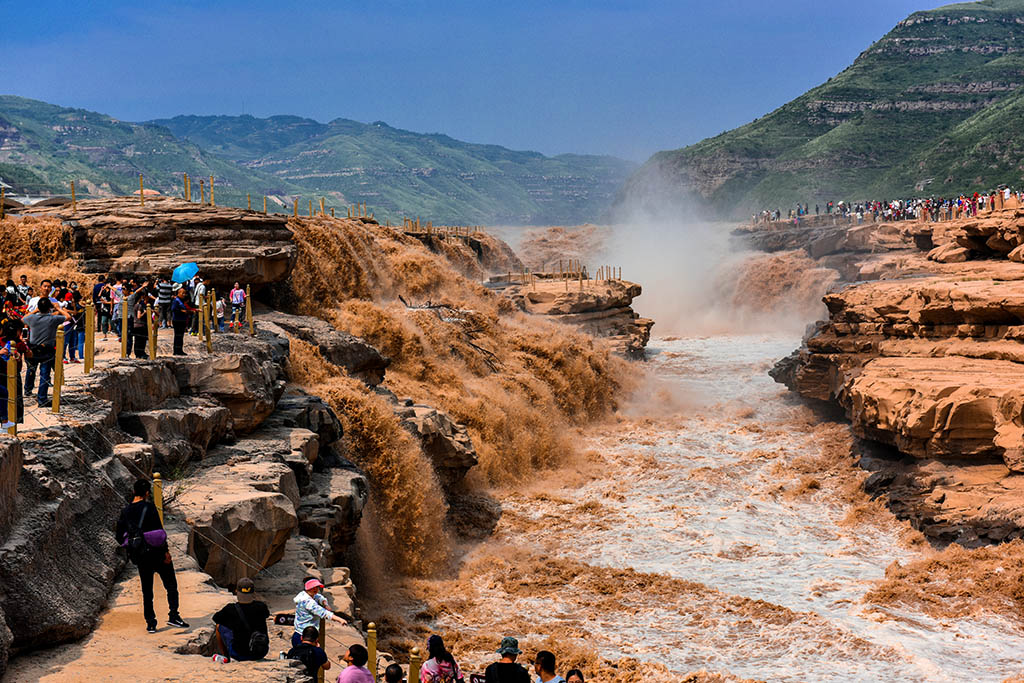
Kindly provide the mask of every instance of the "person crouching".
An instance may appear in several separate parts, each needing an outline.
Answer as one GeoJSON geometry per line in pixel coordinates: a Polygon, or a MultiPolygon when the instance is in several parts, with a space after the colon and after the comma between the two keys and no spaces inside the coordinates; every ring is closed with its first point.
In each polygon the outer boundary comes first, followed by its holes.
{"type": "Polygon", "coordinates": [[[271,614],[265,602],[254,600],[254,583],[251,578],[243,577],[238,582],[236,588],[236,602],[227,605],[213,615],[213,620],[217,627],[217,639],[221,652],[230,659],[242,661],[264,659],[269,649],[269,639],[267,629],[267,621],[271,614]]]}

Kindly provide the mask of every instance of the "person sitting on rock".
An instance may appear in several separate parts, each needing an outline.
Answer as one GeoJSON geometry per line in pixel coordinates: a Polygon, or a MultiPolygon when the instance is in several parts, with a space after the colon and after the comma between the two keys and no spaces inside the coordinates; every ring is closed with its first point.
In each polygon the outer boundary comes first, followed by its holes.
{"type": "Polygon", "coordinates": [[[138,479],[133,486],[133,498],[130,504],[124,508],[117,523],[115,537],[122,546],[128,549],[130,559],[138,566],[141,585],[144,614],[148,632],[155,633],[157,622],[153,605],[153,574],[159,574],[166,592],[169,611],[168,625],[186,629],[190,626],[182,619],[178,612],[179,600],[177,584],[171,556],[166,541],[166,534],[155,534],[163,529],[157,508],[150,500],[151,489],[148,479],[138,479]]]}
{"type": "Polygon", "coordinates": [[[343,658],[347,665],[338,676],[337,683],[375,683],[375,679],[373,675],[366,667],[368,660],[368,651],[363,645],[357,644],[352,644],[346,653],[343,658]]]}
{"type": "Polygon", "coordinates": [[[285,656],[289,659],[295,659],[301,661],[306,667],[307,673],[316,680],[321,669],[325,671],[330,669],[331,665],[325,652],[318,644],[319,632],[315,626],[307,626],[301,634],[301,642],[290,649],[285,656]]]}
{"type": "Polygon", "coordinates": [[[236,588],[236,602],[227,605],[217,612],[212,618],[217,627],[217,637],[221,652],[231,659],[242,661],[264,659],[269,648],[269,639],[267,631],[267,621],[271,614],[265,602],[254,600],[254,583],[251,578],[243,577],[238,582],[236,588]]]}
{"type": "Polygon", "coordinates": [[[296,646],[301,642],[303,631],[309,626],[317,626],[321,619],[330,620],[341,620],[335,614],[328,609],[328,600],[322,595],[323,583],[315,578],[309,578],[304,585],[304,590],[299,592],[293,599],[296,606],[295,619],[295,631],[292,637],[292,645],[296,646]]]}
{"type": "Polygon", "coordinates": [[[517,639],[513,637],[503,637],[497,652],[501,657],[500,661],[490,664],[485,671],[485,683],[530,683],[530,677],[525,668],[516,663],[516,658],[523,652],[519,649],[517,639]]]}
{"type": "Polygon", "coordinates": [[[420,683],[457,683],[464,680],[463,675],[453,656],[446,648],[441,635],[431,635],[427,643],[428,659],[423,665],[420,671],[420,683]]]}

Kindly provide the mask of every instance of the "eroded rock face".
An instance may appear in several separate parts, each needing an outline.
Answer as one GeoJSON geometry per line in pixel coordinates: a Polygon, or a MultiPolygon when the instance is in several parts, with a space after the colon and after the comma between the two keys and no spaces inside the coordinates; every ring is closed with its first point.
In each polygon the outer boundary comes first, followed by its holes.
{"type": "Polygon", "coordinates": [[[317,347],[325,359],[343,369],[351,376],[362,380],[372,387],[381,383],[390,360],[382,356],[377,349],[363,340],[336,329],[328,322],[313,317],[293,315],[279,312],[271,312],[257,316],[259,324],[272,330],[276,327],[285,334],[294,336],[317,347]]]}
{"type": "Polygon", "coordinates": [[[178,264],[193,261],[199,264],[201,273],[219,283],[241,282],[256,285],[283,281],[291,270],[297,257],[297,248],[287,227],[287,215],[269,215],[226,207],[202,206],[179,199],[165,197],[147,198],[145,206],[140,206],[137,198],[115,198],[79,201],[75,213],[69,205],[37,209],[33,206],[33,212],[57,216],[72,227],[72,253],[80,271],[96,273],[130,273],[136,275],[169,274],[178,264]]]}
{"type": "Polygon", "coordinates": [[[398,402],[394,410],[403,427],[419,440],[423,451],[431,460],[435,471],[441,484],[448,489],[463,479],[470,469],[478,463],[478,457],[468,432],[464,426],[453,421],[447,414],[429,406],[415,404],[409,399],[398,402]]]}
{"type": "Polygon", "coordinates": [[[547,316],[557,322],[573,326],[596,337],[609,339],[627,357],[642,358],[654,324],[653,320],[642,318],[631,308],[632,301],[642,293],[640,285],[622,280],[586,280],[582,281],[540,278],[534,283],[514,285],[506,288],[505,292],[520,309],[532,314],[547,316]]]}
{"type": "Polygon", "coordinates": [[[185,515],[190,531],[188,551],[197,561],[201,569],[212,577],[219,586],[233,587],[237,581],[277,562],[283,555],[285,544],[298,524],[296,509],[299,499],[298,487],[293,471],[285,464],[272,462],[238,462],[206,468],[189,478],[174,500],[175,509],[185,515]]]}
{"type": "Polygon", "coordinates": [[[189,460],[202,458],[211,444],[218,442],[231,433],[232,416],[229,409],[215,400],[198,397],[168,398],[160,407],[145,411],[124,412],[119,415],[118,422],[121,428],[128,433],[142,438],[151,445],[155,456],[155,465],[162,471],[178,468],[189,460]]]}
{"type": "Polygon", "coordinates": [[[323,472],[313,474],[312,493],[302,498],[298,511],[300,533],[305,536],[325,540],[325,561],[330,564],[338,564],[345,561],[345,552],[354,543],[364,508],[369,496],[369,485],[364,475],[354,468],[332,467],[323,472]]]}

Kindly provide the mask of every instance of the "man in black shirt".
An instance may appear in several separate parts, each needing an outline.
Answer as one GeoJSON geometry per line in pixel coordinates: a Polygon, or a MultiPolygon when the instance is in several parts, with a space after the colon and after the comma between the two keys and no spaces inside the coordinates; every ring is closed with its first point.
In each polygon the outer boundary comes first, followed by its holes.
{"type": "Polygon", "coordinates": [[[219,642],[223,644],[223,654],[236,661],[261,659],[268,653],[264,647],[261,652],[253,652],[249,649],[253,634],[259,633],[267,637],[267,621],[271,614],[265,602],[254,600],[254,583],[251,578],[243,577],[238,582],[236,588],[236,602],[227,605],[217,612],[212,618],[217,627],[219,642]]]}
{"type": "Polygon", "coordinates": [[[329,670],[331,665],[325,652],[318,644],[319,632],[315,626],[309,626],[304,629],[301,635],[301,642],[289,650],[286,656],[290,659],[297,659],[305,665],[307,673],[316,680],[321,668],[325,671],[329,670]]]}
{"type": "Polygon", "coordinates": [[[504,637],[497,651],[502,659],[488,666],[485,672],[485,683],[530,683],[530,676],[524,667],[516,663],[516,658],[523,652],[519,649],[517,639],[513,637],[504,637]]]}
{"type": "Polygon", "coordinates": [[[167,595],[169,611],[168,625],[187,629],[189,625],[178,614],[179,600],[176,579],[171,558],[164,533],[162,542],[158,542],[163,528],[157,509],[150,500],[150,485],[147,479],[138,479],[133,486],[133,500],[121,513],[116,529],[116,538],[121,545],[128,548],[131,559],[138,567],[143,597],[144,614],[148,632],[155,633],[157,622],[153,605],[153,575],[159,574],[167,595]],[[140,533],[144,536],[141,549],[133,550],[134,541],[140,533]]]}

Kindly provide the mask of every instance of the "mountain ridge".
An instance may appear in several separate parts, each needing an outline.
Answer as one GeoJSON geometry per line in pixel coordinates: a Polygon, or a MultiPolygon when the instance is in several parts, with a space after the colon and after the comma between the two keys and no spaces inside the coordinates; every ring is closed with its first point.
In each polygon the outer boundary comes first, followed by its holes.
{"type": "MultiPolygon", "coordinates": [[[[1022,176],[1010,153],[981,149],[962,126],[997,104],[1019,98],[1024,91],[1024,0],[987,0],[981,3],[963,3],[913,13],[862,52],[846,69],[789,102],[747,124],[683,148],[657,152],[625,183],[616,200],[618,210],[687,203],[703,212],[734,219],[767,208],[791,207],[797,202],[818,203],[986,190],[1000,183],[1021,183],[1022,176]],[[987,157],[988,163],[974,163],[972,153],[987,157]]],[[[989,120],[982,136],[1014,150],[1020,137],[1005,118],[989,120]]]]}

